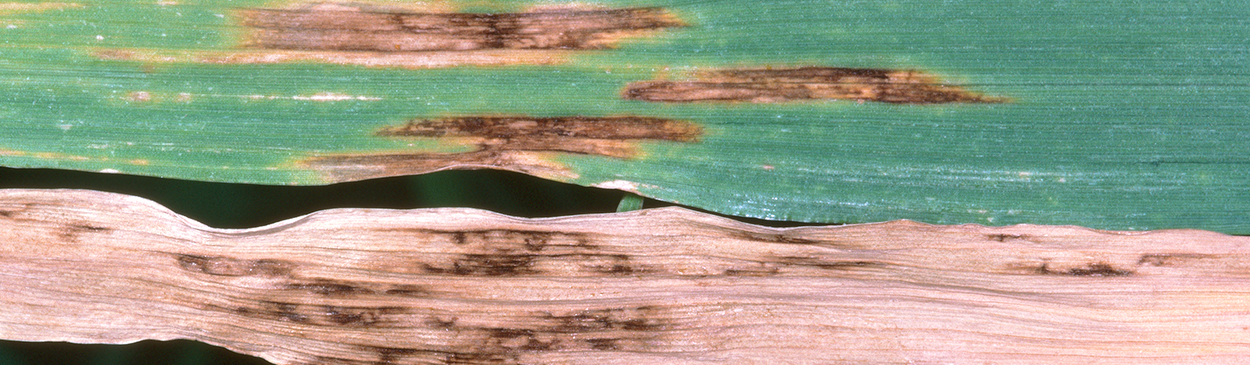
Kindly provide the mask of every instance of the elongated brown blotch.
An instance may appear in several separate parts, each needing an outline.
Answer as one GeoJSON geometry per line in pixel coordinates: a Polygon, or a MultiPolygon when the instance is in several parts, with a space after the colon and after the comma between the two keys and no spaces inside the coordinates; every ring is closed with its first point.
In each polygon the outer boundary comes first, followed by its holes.
{"type": "Polygon", "coordinates": [[[266,49],[395,52],[464,51],[503,49],[543,49],[576,50],[609,48],[620,38],[665,28],[678,27],[686,25],[660,8],[589,9],[579,8],[555,8],[516,13],[456,13],[410,12],[402,10],[368,9],[345,6],[297,9],[250,9],[242,12],[243,22],[252,32],[249,47],[266,49]]]}
{"type": "Polygon", "coordinates": [[[331,180],[340,181],[423,173],[452,168],[491,168],[515,171],[548,178],[563,179],[576,177],[570,171],[549,158],[555,153],[593,155],[622,159],[638,158],[640,154],[637,144],[642,141],[697,142],[704,131],[702,127],[690,122],[672,119],[634,116],[610,116],[598,117],[576,116],[549,117],[509,116],[465,116],[457,117],[412,120],[403,125],[385,128],[375,134],[381,137],[404,138],[442,138],[475,146],[476,150],[459,153],[399,153],[326,155],[304,160],[303,164],[328,173],[331,180]]]}
{"type": "Polygon", "coordinates": [[[803,100],[835,99],[906,104],[967,103],[998,103],[1008,101],[1002,98],[987,97],[956,86],[943,84],[934,76],[916,71],[862,68],[802,67],[798,68],[768,68],[724,69],[700,72],[690,79],[681,81],[661,80],[635,82],[628,85],[621,94],[625,99],[655,102],[741,102],[770,103],[803,100]]]}
{"type": "Polygon", "coordinates": [[[684,22],[662,8],[650,7],[628,8],[603,8],[573,5],[537,8],[517,13],[458,13],[444,6],[384,6],[353,2],[328,2],[287,8],[238,10],[234,15],[244,28],[236,50],[181,50],[174,52],[146,49],[100,49],[93,52],[100,59],[154,63],[185,62],[219,64],[260,64],[312,62],[371,67],[394,67],[418,69],[460,66],[552,65],[566,63],[571,51],[614,48],[624,38],[648,36],[664,29],[687,26],[684,22]]]}
{"type": "Polygon", "coordinates": [[[402,137],[460,137],[473,139],[482,150],[496,150],[555,151],[625,158],[633,157],[637,152],[632,145],[623,145],[614,141],[649,140],[661,140],[679,142],[696,142],[703,129],[692,123],[670,119],[632,116],[592,117],[574,116],[564,117],[486,116],[469,116],[448,118],[415,120],[401,126],[381,130],[377,134],[381,136],[402,137]]]}

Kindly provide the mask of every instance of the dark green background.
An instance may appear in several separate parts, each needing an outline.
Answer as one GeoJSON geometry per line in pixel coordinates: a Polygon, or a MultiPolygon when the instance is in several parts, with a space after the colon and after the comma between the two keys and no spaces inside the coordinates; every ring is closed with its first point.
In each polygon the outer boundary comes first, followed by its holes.
{"type": "Polygon", "coordinates": [[[567,64],[430,69],[372,68],[319,63],[247,64],[198,63],[185,55],[170,62],[128,61],[97,57],[100,50],[156,52],[156,59],[185,52],[236,53],[246,31],[232,14],[237,8],[279,6],[290,0],[179,0],[168,6],[151,0],[86,0],[83,6],[12,15],[21,25],[0,34],[0,165],[102,171],[232,183],[323,184],[334,180],[299,160],[339,154],[447,153],[474,147],[432,138],[377,138],[375,131],[415,119],[463,115],[603,116],[630,115],[684,119],[705,127],[698,143],[640,142],[641,156],[630,160],[568,153],[554,159],[573,173],[564,178],[583,186],[628,180],[645,195],[735,215],[797,221],[862,222],[909,219],[938,224],[1068,224],[1112,230],[1195,228],[1230,233],[1250,233],[1250,59],[1250,4],[1245,1],[776,0],[752,3],[732,0],[449,0],[464,10],[517,11],[535,3],[590,3],[607,7],[661,6],[691,25],[625,41],[614,49],[574,53],[567,64]],[[861,67],[925,71],[948,83],[1013,101],[999,104],[900,105],[836,100],[772,104],[652,103],[621,99],[620,92],[629,82],[687,75],[715,67],[861,67]],[[345,97],[336,103],[308,100],[324,92],[345,97]]]}

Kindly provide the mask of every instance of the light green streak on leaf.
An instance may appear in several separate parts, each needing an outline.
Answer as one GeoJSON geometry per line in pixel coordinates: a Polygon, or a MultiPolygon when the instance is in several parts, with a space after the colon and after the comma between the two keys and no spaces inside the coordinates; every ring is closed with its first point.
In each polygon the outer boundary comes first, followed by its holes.
{"type": "Polygon", "coordinates": [[[617,207],[617,212],[626,212],[643,209],[644,200],[641,196],[631,193],[625,193],[617,207]]]}

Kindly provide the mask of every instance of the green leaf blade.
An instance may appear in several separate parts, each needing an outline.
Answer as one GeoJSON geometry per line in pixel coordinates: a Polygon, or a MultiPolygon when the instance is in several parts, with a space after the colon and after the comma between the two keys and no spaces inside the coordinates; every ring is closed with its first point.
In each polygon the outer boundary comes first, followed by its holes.
{"type": "MultiPolygon", "coordinates": [[[[643,116],[687,121],[703,127],[698,142],[636,141],[637,156],[626,158],[564,153],[543,155],[542,160],[567,172],[545,176],[572,183],[628,189],[651,197],[735,215],[800,221],[865,222],[905,218],[934,223],[1070,224],[1109,229],[1197,228],[1250,234],[1250,124],[1249,7],[1161,1],[1048,4],[982,1],[935,4],[921,1],[859,2],[786,1],[751,7],[733,1],[597,2],[606,7],[661,6],[689,25],[622,41],[616,48],[562,53],[549,64],[421,69],[298,62],[239,64],[205,62],[222,54],[248,52],[238,9],[283,6],[275,3],[198,1],[168,4],[121,0],[84,2],[62,8],[0,13],[4,41],[0,51],[0,165],[19,167],[50,167],[217,181],[274,184],[326,184],[342,179],[304,163],[312,157],[356,154],[454,153],[474,150],[474,144],[445,139],[379,137],[375,132],[416,119],[471,115],[584,116],[643,116]],[[780,103],[654,103],[620,98],[627,84],[721,68],[794,67],[798,66],[861,67],[921,71],[980,94],[1011,99],[1007,103],[907,105],[846,101],[795,101],[780,103]]],[[[492,3],[485,8],[521,12],[528,4],[492,3]]]]}

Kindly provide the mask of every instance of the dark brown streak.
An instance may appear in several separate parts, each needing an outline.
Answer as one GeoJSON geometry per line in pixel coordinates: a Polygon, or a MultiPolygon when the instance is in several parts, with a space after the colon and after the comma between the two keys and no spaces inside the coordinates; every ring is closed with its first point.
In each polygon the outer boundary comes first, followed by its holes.
{"type": "Polygon", "coordinates": [[[95,226],[83,223],[79,223],[75,224],[69,224],[65,225],[60,235],[63,240],[72,242],[77,241],[80,235],[86,233],[104,233],[112,231],[112,228],[95,226]]]}
{"type": "Polygon", "coordinates": [[[441,237],[457,246],[464,246],[464,249],[481,250],[480,252],[499,253],[518,251],[539,252],[549,248],[592,250],[598,248],[590,243],[591,235],[575,232],[562,232],[531,230],[492,229],[488,230],[459,230],[455,231],[424,229],[385,229],[386,232],[395,232],[412,233],[418,235],[431,235],[441,237]]]}
{"type": "Polygon", "coordinates": [[[505,277],[540,274],[540,272],[532,268],[533,264],[539,256],[530,254],[465,254],[459,259],[453,261],[450,267],[441,267],[427,264],[423,264],[424,272],[432,274],[447,274],[463,276],[474,276],[505,277]]]}
{"type": "Polygon", "coordinates": [[[415,13],[399,11],[344,9],[327,10],[314,8],[294,10],[254,9],[242,11],[243,24],[253,29],[251,47],[270,49],[393,52],[466,51],[498,49],[580,50],[610,48],[619,37],[686,25],[660,8],[592,9],[557,9],[520,13],[480,14],[464,13],[415,13]]]}
{"type": "Polygon", "coordinates": [[[398,285],[384,291],[383,294],[406,297],[429,297],[432,293],[428,288],[417,285],[398,285]]]}
{"type": "Polygon", "coordinates": [[[1037,269],[1037,273],[1043,275],[1058,275],[1073,276],[1096,277],[1120,277],[1133,275],[1135,271],[1118,269],[1106,263],[1092,263],[1080,268],[1074,268],[1063,271],[1058,271],[1050,269],[1048,263],[1044,263],[1037,269]]]}
{"type": "Polygon", "coordinates": [[[548,332],[563,333],[578,333],[603,332],[615,330],[638,331],[656,331],[668,327],[667,322],[655,314],[660,310],[652,305],[634,308],[604,309],[578,311],[567,315],[554,315],[549,312],[541,312],[538,317],[545,322],[551,322],[556,325],[543,329],[548,332]]]}
{"type": "Polygon", "coordinates": [[[399,319],[407,315],[409,308],[397,306],[390,306],[368,307],[307,304],[272,301],[260,301],[255,307],[249,306],[239,306],[229,309],[218,306],[209,306],[214,308],[249,318],[290,322],[308,325],[339,327],[376,327],[395,328],[403,325],[399,319]]]}
{"type": "Polygon", "coordinates": [[[827,270],[843,270],[855,268],[876,267],[886,266],[887,264],[882,262],[858,260],[856,261],[830,261],[817,257],[791,256],[779,257],[781,264],[788,266],[795,266],[810,267],[827,270]]]}
{"type": "Polygon", "coordinates": [[[728,101],[770,103],[803,100],[835,99],[907,104],[966,103],[1000,103],[1008,100],[987,97],[966,91],[960,87],[942,84],[935,77],[915,71],[898,70],[824,67],[803,67],[780,69],[729,69],[701,72],[691,80],[681,81],[659,80],[630,83],[620,94],[624,99],[657,102],[675,102],[728,101]]]}
{"type": "Polygon", "coordinates": [[[794,237],[784,233],[760,233],[741,230],[731,232],[731,234],[737,238],[750,241],[784,244],[817,244],[824,243],[823,241],[794,237]]]}
{"type": "Polygon", "coordinates": [[[598,246],[591,244],[593,237],[582,233],[500,229],[452,231],[421,229],[400,229],[387,231],[409,232],[419,235],[440,238],[454,245],[459,252],[450,262],[418,262],[418,266],[424,273],[440,275],[483,276],[494,277],[551,274],[536,268],[537,264],[545,260],[569,262],[590,273],[620,276],[639,274],[648,270],[631,264],[629,255],[610,253],[597,253],[598,246]]]}
{"type": "MultiPolygon", "coordinates": [[[[433,340],[428,346],[397,348],[357,345],[361,352],[376,354],[376,364],[418,363],[467,364],[485,364],[516,363],[526,353],[558,351],[640,351],[651,343],[664,340],[663,332],[672,329],[674,325],[665,308],[653,306],[639,306],[599,309],[577,310],[556,315],[549,311],[532,312],[520,322],[525,324],[512,327],[478,326],[462,326],[453,312],[422,314],[424,327],[447,334],[449,342],[433,340]]],[[[412,308],[384,307],[379,308],[263,302],[259,308],[240,307],[235,313],[255,318],[292,322],[305,325],[363,328],[400,328],[414,315],[412,308]]],[[[320,359],[326,363],[359,364],[370,363],[358,360],[327,357],[320,359]]]]}
{"type": "Polygon", "coordinates": [[[774,266],[767,265],[760,268],[731,268],[723,271],[722,275],[729,276],[756,277],[761,277],[774,276],[780,274],[780,269],[774,266]]]}
{"type": "Polygon", "coordinates": [[[1012,234],[990,234],[986,236],[990,240],[998,242],[1004,242],[1016,240],[1027,240],[1030,238],[1026,235],[1012,234]]]}
{"type": "Polygon", "coordinates": [[[82,232],[107,232],[112,231],[112,228],[95,226],[86,224],[73,224],[68,227],[74,230],[82,232]]]}
{"type": "Polygon", "coordinates": [[[293,290],[306,291],[325,296],[336,296],[340,297],[362,295],[375,294],[374,290],[356,285],[324,279],[316,279],[312,282],[287,284],[284,288],[286,290],[293,290]]]}

